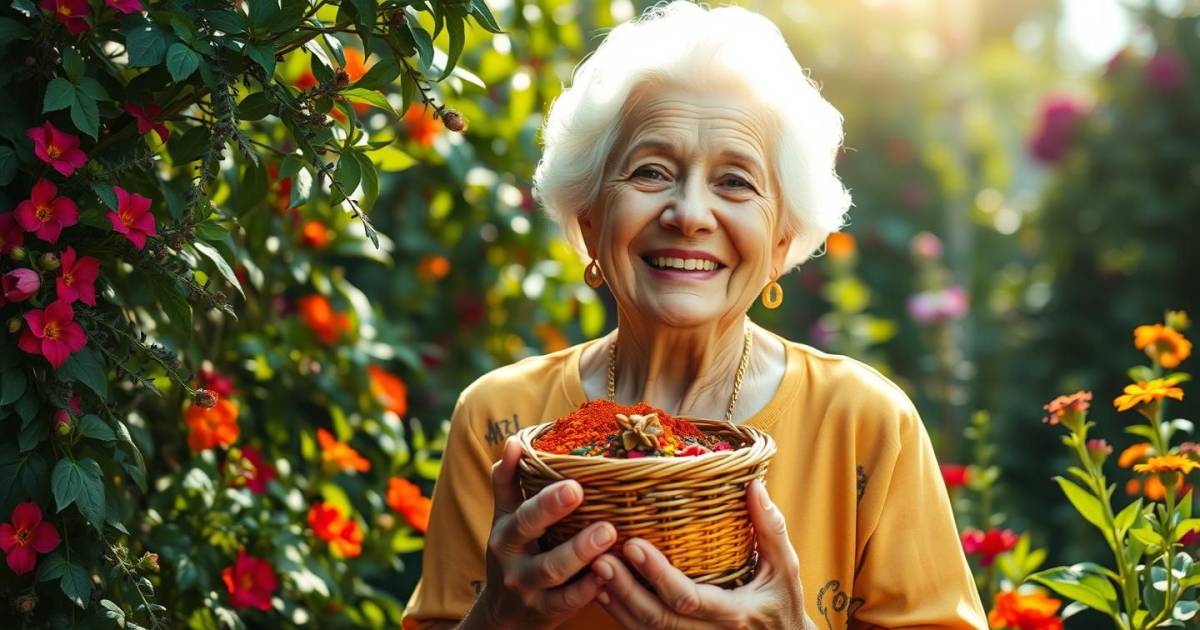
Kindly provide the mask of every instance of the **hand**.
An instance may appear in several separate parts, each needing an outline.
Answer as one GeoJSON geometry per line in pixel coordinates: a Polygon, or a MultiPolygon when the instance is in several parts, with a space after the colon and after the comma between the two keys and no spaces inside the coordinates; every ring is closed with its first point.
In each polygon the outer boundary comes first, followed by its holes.
{"type": "Polygon", "coordinates": [[[569,584],[564,584],[611,546],[617,539],[615,528],[607,522],[593,523],[567,541],[544,553],[538,553],[537,540],[549,527],[571,513],[583,502],[583,492],[577,481],[565,480],[549,485],[536,495],[523,502],[517,474],[517,465],[522,447],[514,437],[506,442],[502,458],[492,468],[495,509],[486,554],[487,579],[476,606],[468,617],[482,614],[483,627],[553,628],[572,616],[595,598],[603,582],[592,572],[569,584]]]}
{"type": "Polygon", "coordinates": [[[792,628],[815,629],[816,625],[804,612],[798,557],[789,540],[784,517],[770,499],[762,482],[756,479],[747,488],[748,510],[756,531],[759,557],[756,576],[750,583],[733,590],[694,582],[673,566],[661,552],[647,541],[635,538],[626,541],[622,553],[655,589],[650,591],[637,582],[632,573],[617,556],[607,553],[592,563],[593,571],[606,582],[597,599],[615,619],[628,628],[690,629],[695,628],[792,628]]]}

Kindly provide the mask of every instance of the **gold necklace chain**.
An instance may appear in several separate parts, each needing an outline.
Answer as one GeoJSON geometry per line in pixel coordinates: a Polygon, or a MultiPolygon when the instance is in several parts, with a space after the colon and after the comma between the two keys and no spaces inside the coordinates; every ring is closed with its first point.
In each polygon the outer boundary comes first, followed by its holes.
{"type": "MultiPolygon", "coordinates": [[[[725,422],[731,422],[749,360],[752,343],[752,331],[747,330],[745,337],[742,353],[736,373],[733,389],[728,405],[725,417],[725,422]]],[[[615,381],[616,371],[616,339],[608,348],[608,371],[607,375],[608,395],[608,400],[616,403],[616,385],[615,381]]]]}

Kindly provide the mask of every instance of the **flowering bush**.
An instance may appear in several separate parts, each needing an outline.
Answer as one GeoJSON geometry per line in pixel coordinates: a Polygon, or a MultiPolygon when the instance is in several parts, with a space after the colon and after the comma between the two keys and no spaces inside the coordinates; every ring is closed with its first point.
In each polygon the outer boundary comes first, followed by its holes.
{"type": "Polygon", "coordinates": [[[1183,538],[1200,527],[1200,520],[1192,516],[1192,494],[1185,480],[1199,466],[1195,446],[1190,443],[1172,446],[1175,434],[1192,430],[1192,422],[1182,419],[1166,420],[1165,409],[1168,399],[1183,399],[1181,384],[1190,380],[1190,374],[1172,370],[1190,355],[1192,345],[1181,333],[1189,324],[1183,312],[1170,312],[1164,323],[1139,326],[1134,331],[1134,345],[1145,353],[1151,364],[1134,366],[1128,373],[1132,381],[1112,402],[1118,412],[1135,411],[1146,421],[1128,426],[1125,431],[1145,441],[1122,454],[1123,465],[1145,458],[1132,469],[1160,485],[1161,493],[1149,493],[1117,511],[1111,503],[1116,485],[1108,482],[1103,466],[1114,449],[1102,440],[1089,440],[1088,431],[1096,424],[1086,419],[1094,394],[1084,391],[1059,397],[1045,405],[1045,422],[1068,430],[1062,442],[1072,450],[1079,464],[1067,470],[1074,479],[1063,477],[1054,478],[1075,509],[1100,531],[1114,556],[1113,570],[1092,561],[1048,569],[1029,577],[1074,601],[1063,611],[1063,618],[1089,607],[1110,616],[1118,628],[1153,628],[1172,621],[1180,626],[1200,612],[1195,587],[1200,584],[1200,566],[1183,546],[1183,538]]]}

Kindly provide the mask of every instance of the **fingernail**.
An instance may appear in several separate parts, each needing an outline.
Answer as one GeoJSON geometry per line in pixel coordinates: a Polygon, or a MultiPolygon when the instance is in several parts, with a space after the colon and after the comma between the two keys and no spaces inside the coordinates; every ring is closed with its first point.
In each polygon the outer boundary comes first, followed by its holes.
{"type": "Polygon", "coordinates": [[[625,555],[633,562],[638,565],[644,564],[646,558],[645,552],[635,543],[630,543],[626,545],[625,555]]]}
{"type": "Polygon", "coordinates": [[[609,527],[603,526],[596,529],[591,536],[592,542],[596,547],[603,547],[608,545],[614,538],[614,531],[609,527]]]}
{"type": "Polygon", "coordinates": [[[604,591],[602,591],[597,594],[597,599],[604,605],[608,606],[611,602],[609,595],[604,591]]]}
{"type": "Polygon", "coordinates": [[[575,490],[573,486],[569,485],[565,485],[557,491],[556,496],[560,506],[565,507],[569,506],[574,502],[575,496],[575,490]]]}
{"type": "Polygon", "coordinates": [[[612,580],[614,575],[613,567],[605,561],[598,561],[595,566],[595,570],[600,577],[606,581],[612,580]]]}

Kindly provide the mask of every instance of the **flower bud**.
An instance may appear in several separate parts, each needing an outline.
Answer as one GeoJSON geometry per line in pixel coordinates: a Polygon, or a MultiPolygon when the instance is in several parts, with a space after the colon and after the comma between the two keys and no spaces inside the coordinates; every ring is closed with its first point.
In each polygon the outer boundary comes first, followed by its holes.
{"type": "Polygon", "coordinates": [[[36,606],[37,602],[37,597],[33,594],[25,594],[16,598],[15,603],[15,607],[20,614],[27,614],[32,613],[36,606]]]}
{"type": "Polygon", "coordinates": [[[446,128],[454,132],[462,132],[466,130],[468,126],[467,120],[461,113],[453,109],[445,109],[441,115],[441,119],[446,128]]]}
{"type": "Polygon", "coordinates": [[[207,409],[212,408],[216,404],[218,397],[210,390],[202,388],[195,390],[193,400],[196,405],[202,408],[207,409]]]}
{"type": "Polygon", "coordinates": [[[389,513],[382,513],[377,516],[375,520],[377,528],[383,531],[390,531],[395,525],[395,517],[389,513]]]}
{"type": "Polygon", "coordinates": [[[10,253],[10,257],[15,261],[22,261],[26,259],[27,255],[25,248],[21,247],[14,247],[10,253]]]}
{"type": "Polygon", "coordinates": [[[1086,449],[1091,459],[1097,466],[1102,465],[1107,458],[1113,451],[1113,447],[1103,439],[1096,438],[1087,440],[1086,445],[1086,449]]]}
{"type": "Polygon", "coordinates": [[[334,85],[338,88],[342,88],[349,84],[350,78],[347,72],[343,68],[336,71],[334,78],[334,85]]]}
{"type": "Polygon", "coordinates": [[[1190,325],[1190,319],[1185,311],[1168,311],[1166,315],[1165,322],[1166,326],[1177,331],[1182,331],[1187,329],[1190,325]]]}
{"type": "Polygon", "coordinates": [[[41,281],[39,274],[31,269],[22,267],[12,270],[0,277],[0,290],[4,299],[10,302],[22,302],[33,296],[40,289],[41,281]]]}
{"type": "Polygon", "coordinates": [[[57,270],[60,266],[60,262],[58,257],[56,254],[49,252],[45,252],[39,259],[39,265],[43,268],[50,271],[57,270]]]}
{"type": "Polygon", "coordinates": [[[53,426],[55,434],[61,437],[67,437],[72,431],[74,423],[68,411],[64,409],[60,409],[55,412],[53,419],[53,426]]]}
{"type": "Polygon", "coordinates": [[[146,552],[140,558],[137,565],[140,570],[156,573],[160,570],[159,559],[159,554],[151,552],[146,552]]]}
{"type": "Polygon", "coordinates": [[[14,334],[20,331],[23,325],[23,320],[18,317],[13,317],[8,320],[6,324],[7,329],[9,332],[14,334]]]}

